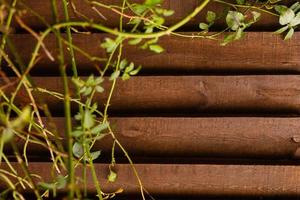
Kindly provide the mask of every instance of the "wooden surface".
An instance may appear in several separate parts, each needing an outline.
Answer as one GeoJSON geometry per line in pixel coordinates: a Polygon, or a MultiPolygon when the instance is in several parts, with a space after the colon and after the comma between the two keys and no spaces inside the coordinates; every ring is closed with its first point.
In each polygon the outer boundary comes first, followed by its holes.
{"type": "MultiPolygon", "coordinates": [[[[107,26],[114,27],[118,26],[119,19],[119,15],[109,11],[103,8],[97,8],[101,15],[90,8],[92,7],[85,2],[87,1],[79,0],[71,0],[77,9],[78,12],[96,22],[107,26]]],[[[170,25],[175,23],[179,21],[193,11],[196,7],[200,5],[201,1],[197,0],[165,0],[162,7],[176,11],[173,16],[166,18],[165,25],[170,25]]],[[[30,8],[40,15],[49,23],[53,23],[52,19],[51,6],[50,1],[30,0],[24,0],[23,2],[30,8]]],[[[185,25],[184,29],[199,30],[198,26],[200,22],[204,22],[206,14],[208,10],[212,10],[220,14],[225,6],[214,2],[211,2],[204,11],[194,18],[187,24],[185,25]]],[[[259,22],[252,26],[252,29],[261,30],[269,30],[278,27],[278,18],[270,16],[262,13],[263,15],[262,19],[259,22]]],[[[36,17],[28,12],[29,13],[24,14],[22,18],[25,23],[29,25],[35,29],[40,29],[45,28],[44,24],[36,17]]],[[[70,8],[69,10],[71,20],[77,21],[83,19],[83,17],[76,14],[70,8]]],[[[102,3],[109,5],[121,5],[121,1],[117,0],[103,0],[102,3]]],[[[224,28],[225,20],[218,20],[215,27],[218,29],[224,28]]],[[[64,19],[63,14],[61,1],[58,1],[59,4],[58,9],[61,19],[64,19]]],[[[130,2],[143,2],[143,0],[134,0],[130,2]]],[[[24,8],[24,6],[20,5],[19,8],[24,8]]],[[[15,27],[19,28],[16,22],[15,27]]],[[[125,18],[125,23],[129,20],[125,18]]],[[[236,1],[230,0],[234,3],[236,1]]]]}
{"type": "MultiPolygon", "coordinates": [[[[124,54],[124,58],[133,62],[137,65],[141,64],[143,67],[142,74],[179,74],[220,73],[234,74],[239,73],[270,73],[274,74],[283,73],[295,73],[300,71],[300,46],[298,42],[300,39],[300,34],[296,33],[290,41],[283,41],[280,36],[265,32],[249,32],[243,40],[228,45],[224,47],[219,45],[219,42],[210,40],[183,38],[172,36],[164,37],[160,39],[160,43],[165,49],[164,54],[157,54],[128,45],[125,46],[124,54]]],[[[93,56],[104,57],[106,55],[100,44],[108,35],[95,33],[90,35],[78,34],[73,35],[74,44],[81,48],[93,56]]],[[[27,64],[32,51],[37,41],[30,34],[14,34],[11,38],[23,59],[27,64]]],[[[45,69],[51,74],[58,75],[58,67],[57,63],[49,60],[45,55],[43,50],[40,50],[41,58],[32,71],[36,74],[44,74],[45,69]]],[[[96,71],[93,63],[84,56],[77,52],[76,59],[80,73],[87,75],[92,72],[96,71]]],[[[56,57],[57,51],[54,34],[50,34],[45,41],[46,48],[51,51],[54,57],[56,57]]],[[[66,55],[67,63],[71,62],[66,55]]]]}
{"type": "MultiPolygon", "coordinates": [[[[109,112],[115,134],[133,158],[138,172],[146,189],[158,199],[188,199],[192,197],[196,199],[215,199],[246,199],[250,198],[261,199],[277,197],[281,199],[300,199],[300,169],[297,163],[300,156],[300,125],[299,121],[300,101],[300,35],[297,31],[291,40],[283,41],[281,37],[270,32],[278,28],[278,18],[263,15],[262,19],[250,28],[243,40],[221,47],[217,41],[167,36],[160,39],[159,44],[165,48],[164,54],[156,54],[127,45],[124,48],[124,57],[138,65],[144,65],[141,73],[127,81],[118,81],[109,112]]],[[[113,191],[122,187],[126,195],[123,199],[140,199],[137,182],[120,149],[116,148],[117,163],[118,180],[115,185],[107,183],[108,163],[112,141],[109,136],[95,144],[94,150],[102,150],[101,158],[97,160],[95,165],[97,174],[105,191],[113,191]]],[[[51,61],[45,56],[44,51],[40,49],[39,60],[31,71],[32,79],[39,87],[63,93],[63,88],[56,61],[51,61]]],[[[29,145],[27,149],[28,153],[30,172],[42,175],[45,181],[51,181],[51,167],[46,148],[36,145],[29,145]]],[[[91,35],[73,34],[74,44],[94,56],[105,57],[106,53],[100,47],[100,43],[109,35],[94,31],[91,35]]],[[[54,119],[42,118],[48,125],[51,121],[56,124],[58,133],[64,136],[63,102],[33,89],[33,95],[39,99],[39,104],[48,103],[54,119]]],[[[33,49],[37,41],[14,21],[15,32],[9,36],[26,64],[29,60],[33,49]]],[[[200,0],[165,0],[163,7],[174,10],[176,15],[167,18],[165,25],[172,25],[184,17],[200,4],[200,0]]],[[[103,9],[98,9],[103,16],[99,16],[82,0],[73,0],[79,12],[90,17],[96,22],[113,28],[117,26],[118,16],[103,9]]],[[[204,11],[179,30],[187,34],[195,34],[199,23],[204,21],[207,9],[220,13],[221,9],[220,4],[212,3],[204,11]]],[[[48,23],[53,24],[50,6],[50,1],[32,0],[23,0],[27,5],[45,18],[48,23]]],[[[94,66],[103,66],[101,62],[92,62],[76,51],[79,74],[82,78],[96,72],[94,66]]],[[[23,14],[21,19],[36,31],[44,30],[45,25],[28,12],[23,14]]],[[[104,84],[105,92],[96,96],[94,100],[103,108],[111,83],[107,80],[104,84]]],[[[45,41],[46,48],[56,57],[57,49],[54,35],[50,34],[45,41]]],[[[19,105],[26,105],[29,101],[23,87],[14,102],[19,105]]],[[[218,20],[213,30],[221,30],[226,22],[218,20]]],[[[88,189],[94,194],[94,184],[89,173],[88,189]]],[[[71,20],[83,20],[77,16],[70,10],[71,20]]],[[[12,165],[20,172],[20,165],[12,158],[12,165]]],[[[118,4],[120,0],[104,0],[100,2],[118,4]]],[[[23,150],[24,141],[18,140],[19,149],[23,150]]],[[[61,4],[59,10],[60,18],[64,19],[61,4]]],[[[4,90],[9,94],[13,91],[11,86],[4,90]]],[[[5,63],[2,68],[9,73],[8,67],[5,63]]],[[[5,86],[3,79],[0,79],[0,87],[5,86]]],[[[73,113],[76,113],[77,106],[73,105],[73,113]]],[[[71,86],[72,97],[74,97],[74,87],[71,86]]],[[[12,152],[6,144],[5,151],[12,152]]],[[[0,169],[7,169],[6,165],[2,164],[0,169]]],[[[70,65],[70,60],[67,55],[66,62],[70,65]]],[[[289,0],[282,4],[292,4],[289,0]]],[[[20,3],[17,8],[25,8],[20,3]]],[[[0,181],[0,189],[5,185],[0,181]]],[[[124,28],[131,28],[126,23],[124,28]]],[[[9,77],[13,82],[16,77],[9,77]]]]}
{"type": "MultiPolygon", "coordinates": [[[[300,186],[299,182],[300,176],[300,166],[279,166],[257,165],[216,165],[196,164],[192,165],[174,164],[135,164],[137,170],[145,188],[152,194],[169,195],[171,194],[176,195],[233,195],[267,196],[276,195],[300,195],[300,186]]],[[[115,191],[120,188],[123,188],[127,194],[134,193],[139,193],[139,188],[135,177],[129,164],[118,164],[115,170],[118,172],[118,178],[116,183],[112,184],[107,183],[106,177],[108,174],[108,164],[95,164],[97,176],[102,184],[103,191],[115,191]]],[[[44,181],[51,181],[51,166],[47,163],[33,163],[28,166],[30,170],[43,175],[44,181]]],[[[90,172],[88,170],[88,188],[90,192],[95,192],[94,186],[90,172]]],[[[12,162],[12,166],[21,173],[20,165],[12,162]]],[[[80,168],[77,168],[78,176],[81,174],[80,168]]]]}
{"type": "MultiPolygon", "coordinates": [[[[299,159],[300,136],[299,132],[300,126],[299,119],[289,117],[283,118],[261,117],[201,117],[199,118],[179,117],[111,117],[111,124],[117,137],[126,148],[132,157],[155,157],[162,158],[168,156],[168,157],[203,158],[216,157],[214,158],[265,159],[299,159]]],[[[95,150],[101,150],[103,157],[109,157],[112,144],[112,138],[108,135],[103,139],[97,142],[94,147],[95,150]]],[[[64,135],[64,118],[52,118],[48,126],[52,128],[55,124],[56,129],[63,139],[64,135]]],[[[27,150],[29,156],[38,156],[42,152],[47,153],[47,149],[39,145],[28,145],[27,150]]],[[[123,153],[117,147],[116,154],[118,157],[122,157],[123,153]]],[[[24,141],[19,140],[19,147],[23,150],[24,141]]],[[[48,119],[42,119],[47,123],[48,119]]],[[[49,130],[55,130],[50,128],[49,130]]]]}
{"type": "MultiPolygon", "coordinates": [[[[264,113],[266,114],[274,112],[288,113],[299,113],[300,107],[300,100],[299,96],[300,84],[300,78],[295,75],[260,75],[256,76],[165,76],[161,77],[157,76],[132,77],[131,80],[125,82],[121,80],[117,83],[116,89],[111,102],[111,112],[148,114],[147,112],[153,113],[157,110],[162,113],[189,113],[200,114],[204,112],[221,113],[264,113]]],[[[63,93],[63,84],[60,78],[56,77],[33,77],[34,83],[42,88],[52,91],[63,93]]],[[[44,99],[43,101],[54,111],[59,111],[63,106],[62,101],[45,93],[37,92],[35,94],[44,99]]],[[[95,96],[95,99],[99,106],[103,106],[107,97],[111,82],[106,81],[104,85],[106,92],[95,96]]],[[[24,90],[19,95],[17,102],[26,104],[28,99],[24,90]]],[[[73,91],[73,97],[75,98],[75,91],[73,91]]]]}

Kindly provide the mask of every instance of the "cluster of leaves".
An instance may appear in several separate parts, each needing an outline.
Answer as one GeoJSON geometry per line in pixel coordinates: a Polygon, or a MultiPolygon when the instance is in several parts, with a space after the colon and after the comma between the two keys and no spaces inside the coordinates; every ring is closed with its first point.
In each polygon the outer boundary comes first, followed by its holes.
{"type": "MultiPolygon", "coordinates": [[[[284,26],[274,33],[280,34],[286,32],[287,32],[284,38],[285,40],[290,39],[293,35],[296,29],[300,23],[300,3],[298,2],[294,3],[292,6],[288,7],[284,5],[278,5],[282,0],[255,1],[240,0],[236,0],[236,4],[229,3],[224,1],[217,1],[223,4],[229,6],[224,9],[224,11],[218,15],[212,11],[208,11],[206,17],[206,22],[201,22],[198,27],[206,33],[210,30],[210,27],[214,25],[216,20],[225,18],[227,26],[225,30],[229,30],[229,33],[225,35],[221,45],[225,45],[233,41],[241,39],[245,35],[244,31],[259,20],[261,16],[261,12],[258,11],[263,11],[271,13],[269,10],[273,10],[279,14],[279,24],[284,26]],[[240,6],[245,9],[238,9],[239,5],[240,6]],[[258,3],[258,6],[254,5],[258,3]]],[[[274,12],[273,15],[277,15],[274,12]]]]}
{"type": "MultiPolygon", "coordinates": [[[[73,154],[78,158],[84,157],[85,161],[89,159],[84,152],[90,147],[93,140],[100,140],[106,135],[102,133],[108,128],[108,123],[100,123],[96,121],[96,116],[95,112],[96,112],[98,108],[98,104],[96,102],[92,103],[92,99],[95,93],[103,93],[104,89],[101,84],[103,83],[104,79],[103,77],[99,77],[95,78],[93,74],[86,79],[85,81],[80,78],[72,78],[73,82],[79,90],[79,94],[86,97],[86,101],[84,107],[81,111],[75,115],[75,119],[79,122],[79,124],[72,133],[72,136],[77,140],[73,146],[73,154]],[[83,146],[87,146],[86,150],[83,146]]],[[[96,151],[94,152],[89,152],[90,157],[92,160],[97,159],[100,155],[101,151],[96,151]]]]}
{"type": "MultiPolygon", "coordinates": [[[[249,27],[253,24],[258,21],[260,17],[260,13],[259,13],[255,11],[251,11],[251,17],[250,19],[245,16],[242,12],[236,11],[230,11],[230,9],[227,13],[226,18],[227,29],[228,29],[234,33],[227,34],[224,38],[223,43],[222,41],[221,45],[225,45],[233,41],[241,39],[244,35],[245,35],[244,30],[249,27]]],[[[217,18],[217,17],[216,13],[212,11],[208,11],[206,17],[206,23],[202,22],[199,25],[200,29],[204,30],[204,31],[208,32],[210,27],[214,24],[217,19],[221,17],[221,16],[217,18]]]]}
{"type": "Polygon", "coordinates": [[[222,45],[225,45],[235,40],[238,40],[242,38],[245,34],[244,35],[244,30],[249,27],[254,23],[259,20],[260,14],[259,12],[253,11],[251,12],[252,16],[252,18],[248,20],[247,19],[243,13],[236,11],[229,11],[226,17],[226,22],[231,31],[233,31],[233,33],[225,35],[222,45]]]}
{"type": "MultiPolygon", "coordinates": [[[[145,33],[152,33],[156,30],[160,30],[166,28],[165,26],[164,28],[165,17],[168,17],[174,14],[174,11],[172,10],[165,9],[161,7],[162,0],[145,0],[143,4],[133,4],[131,8],[132,8],[132,10],[136,15],[142,17],[140,18],[132,18],[129,22],[129,24],[131,24],[137,27],[141,25],[142,24],[144,32],[145,33]]],[[[143,49],[148,49],[156,53],[160,53],[164,51],[164,50],[158,43],[158,38],[154,38],[144,42],[140,47],[143,49]]],[[[130,40],[127,42],[131,45],[136,45],[140,44],[143,40],[140,38],[137,38],[130,40]]]]}
{"type": "Polygon", "coordinates": [[[283,5],[279,5],[275,6],[275,10],[279,13],[280,17],[279,18],[279,22],[283,27],[276,31],[275,33],[276,33],[280,34],[287,31],[287,35],[286,33],[284,40],[290,39],[293,35],[295,30],[300,23],[300,4],[299,2],[295,2],[289,9],[288,7],[283,5]]]}
{"type": "MultiPolygon", "coordinates": [[[[126,80],[130,79],[131,76],[137,75],[140,70],[141,70],[142,66],[140,65],[136,68],[135,69],[135,64],[133,62],[127,63],[129,62],[125,59],[122,59],[119,65],[119,69],[117,69],[111,74],[110,79],[110,80],[114,80],[120,76],[121,74],[121,79],[125,81],[126,80]]],[[[114,65],[115,67],[116,69],[116,65],[114,65]]]]}

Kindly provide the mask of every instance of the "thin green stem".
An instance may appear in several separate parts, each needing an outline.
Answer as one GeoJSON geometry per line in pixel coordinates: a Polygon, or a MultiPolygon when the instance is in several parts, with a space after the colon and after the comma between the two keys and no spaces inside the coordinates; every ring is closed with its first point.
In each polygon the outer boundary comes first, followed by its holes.
{"type": "MultiPolygon", "coordinates": [[[[73,44],[72,46],[73,42],[72,35],[71,31],[70,26],[67,26],[66,28],[67,38],[69,45],[68,45],[70,53],[72,69],[74,77],[78,77],[78,75],[76,61],[74,53],[73,44]]],[[[68,4],[66,0],[63,0],[63,8],[65,17],[65,21],[67,22],[71,19],[69,19],[68,6],[67,6],[68,4]]]]}
{"type": "MultiPolygon", "coordinates": [[[[72,149],[73,145],[72,128],[71,104],[68,82],[68,78],[66,72],[66,68],[64,59],[64,55],[63,44],[61,38],[60,30],[58,29],[56,33],[57,37],[57,41],[59,49],[59,70],[63,81],[64,95],[64,104],[65,126],[65,133],[67,141],[68,161],[67,165],[68,171],[68,186],[69,188],[68,193],[68,197],[70,200],[74,199],[75,179],[75,170],[73,164],[73,156],[72,149]]],[[[56,0],[52,0],[52,8],[53,12],[56,22],[60,22],[57,14],[57,5],[56,0]]]]}
{"type": "MultiPolygon", "coordinates": [[[[153,33],[133,33],[121,32],[115,29],[112,29],[102,25],[91,22],[79,22],[81,21],[59,23],[52,26],[56,29],[72,26],[88,27],[118,36],[128,38],[138,38],[145,39],[161,37],[162,36],[171,34],[171,33],[187,23],[188,22],[206,7],[206,5],[212,0],[205,0],[197,7],[196,7],[194,11],[180,21],[174,25],[165,30],[153,33]]],[[[47,32],[51,32],[46,30],[44,34],[47,32]]]]}
{"type": "Polygon", "coordinates": [[[251,5],[243,5],[230,3],[222,0],[212,0],[215,2],[230,6],[234,8],[242,8],[253,9],[258,10],[265,13],[275,16],[277,16],[278,18],[279,15],[275,13],[269,11],[259,7],[251,5]]]}
{"type": "MultiPolygon", "coordinates": [[[[17,3],[18,0],[14,0],[12,3],[11,7],[10,7],[6,23],[5,27],[6,31],[9,31],[9,28],[11,24],[13,16],[15,12],[15,7],[17,3]]],[[[6,40],[8,35],[5,31],[3,34],[3,36],[1,42],[1,50],[4,50],[6,44],[6,40]]],[[[0,70],[1,68],[2,60],[2,56],[0,54],[0,70]]]]}
{"type": "Polygon", "coordinates": [[[34,181],[33,180],[27,167],[24,163],[24,162],[21,157],[19,153],[19,152],[18,148],[14,142],[13,140],[11,143],[11,145],[12,147],[19,164],[20,164],[21,167],[24,173],[29,180],[30,184],[31,183],[33,190],[33,191],[35,195],[38,200],[42,200],[41,196],[34,181]]]}

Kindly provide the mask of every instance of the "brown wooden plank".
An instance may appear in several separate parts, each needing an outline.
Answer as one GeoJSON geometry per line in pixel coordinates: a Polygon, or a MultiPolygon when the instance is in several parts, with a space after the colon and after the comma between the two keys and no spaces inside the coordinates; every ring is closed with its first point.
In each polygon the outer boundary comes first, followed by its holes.
{"type": "MultiPolygon", "coordinates": [[[[119,15],[105,9],[101,8],[98,9],[101,15],[91,8],[85,1],[79,0],[71,0],[76,5],[77,11],[91,19],[95,22],[103,24],[107,26],[113,27],[117,27],[119,24],[119,15]]],[[[197,0],[164,0],[162,6],[167,9],[175,10],[175,15],[166,18],[165,25],[169,26],[179,21],[190,13],[199,5],[200,5],[201,1],[197,0]]],[[[51,1],[27,0],[22,1],[34,11],[43,16],[48,23],[53,23],[52,17],[51,6],[51,1]]],[[[204,22],[206,14],[208,10],[212,10],[218,13],[222,13],[222,12],[225,7],[224,5],[211,1],[207,8],[189,22],[185,27],[186,28],[195,30],[199,30],[198,26],[200,22],[204,22]]],[[[262,19],[252,26],[256,29],[269,30],[278,27],[278,18],[273,16],[267,15],[262,12],[262,19]]],[[[23,17],[24,22],[36,29],[40,29],[44,27],[38,18],[29,12],[27,12],[23,17]]],[[[122,2],[118,0],[101,0],[101,4],[102,3],[109,5],[116,5],[121,6],[122,2]]],[[[73,11],[70,8],[69,11],[71,20],[79,20],[83,19],[81,16],[75,15],[73,11]]],[[[58,10],[61,20],[65,19],[64,18],[61,1],[58,1],[58,10]]],[[[220,28],[224,27],[225,20],[221,20],[216,22],[216,27],[220,28]]],[[[130,2],[145,2],[142,0],[136,0],[130,2]]],[[[125,16],[125,22],[128,21],[125,16]]],[[[236,1],[230,1],[234,3],[236,1]]],[[[130,12],[129,15],[133,15],[130,12]]],[[[17,28],[18,26],[15,24],[17,28]]]]}
{"type": "MultiPolygon", "coordinates": [[[[273,112],[288,113],[299,113],[300,105],[299,91],[300,83],[300,77],[292,75],[279,75],[277,76],[265,75],[259,76],[162,76],[133,77],[128,81],[119,81],[111,101],[111,111],[120,113],[129,112],[131,113],[136,112],[141,114],[149,112],[158,111],[161,113],[195,113],[200,114],[205,112],[226,113],[269,113],[273,112]]],[[[34,77],[33,80],[37,86],[53,91],[62,93],[63,84],[60,77],[34,77]]],[[[37,92],[42,97],[49,107],[57,111],[62,109],[63,103],[56,98],[48,95],[37,92]]],[[[104,87],[106,92],[95,97],[100,107],[106,103],[106,99],[111,81],[104,81],[104,87]]],[[[20,103],[28,104],[28,99],[23,90],[16,100],[20,103]]],[[[74,97],[74,90],[71,88],[74,97]]]]}
{"type": "MultiPolygon", "coordinates": [[[[160,40],[160,44],[166,49],[162,54],[157,54],[128,45],[125,46],[123,57],[130,61],[143,66],[141,73],[158,73],[172,74],[180,72],[183,73],[220,72],[233,73],[266,72],[276,73],[283,72],[299,72],[300,68],[300,46],[298,41],[300,40],[300,33],[295,33],[294,37],[288,41],[283,41],[280,36],[269,33],[255,32],[247,33],[245,38],[240,41],[230,44],[224,47],[219,45],[217,41],[183,38],[172,36],[164,37],[160,40]]],[[[100,44],[108,35],[104,34],[92,34],[90,35],[74,34],[73,37],[74,44],[81,48],[92,55],[104,58],[106,55],[100,44]]],[[[26,34],[11,35],[16,48],[27,64],[36,43],[34,38],[26,34]]],[[[45,69],[50,73],[58,74],[58,64],[49,60],[41,49],[41,59],[33,70],[38,74],[43,73],[45,69]]],[[[76,53],[76,59],[79,71],[86,74],[96,71],[93,63],[79,53],[76,53]]],[[[46,46],[52,53],[55,58],[56,52],[56,46],[55,37],[52,33],[45,41],[46,46]]],[[[70,63],[70,59],[66,55],[67,63],[70,63]]],[[[104,66],[100,63],[99,67],[104,66]]]]}
{"type": "MultiPolygon", "coordinates": [[[[137,170],[145,188],[152,194],[193,195],[247,195],[251,196],[290,195],[300,195],[300,186],[299,182],[300,174],[300,166],[277,166],[255,165],[211,165],[203,164],[195,165],[173,164],[135,164],[137,170]]],[[[95,164],[96,173],[99,180],[104,191],[114,191],[121,187],[125,190],[125,193],[138,193],[139,189],[137,183],[130,166],[126,164],[117,164],[118,178],[117,182],[113,184],[107,183],[106,179],[108,172],[108,165],[104,164],[95,164]]],[[[51,165],[47,163],[30,163],[29,168],[32,173],[41,174],[46,181],[51,180],[51,165]]],[[[88,170],[88,187],[90,192],[95,191],[90,172],[88,170]]],[[[19,171],[21,170],[18,163],[11,164],[19,171]]],[[[77,167],[78,177],[83,173],[77,167]]],[[[3,164],[1,168],[7,168],[3,164]]],[[[81,187],[81,183],[77,186],[81,187]]],[[[1,185],[3,188],[3,181],[1,185]]]]}
{"type": "MultiPolygon", "coordinates": [[[[237,158],[249,159],[250,158],[263,158],[268,159],[277,158],[286,159],[299,157],[299,141],[300,136],[298,132],[300,128],[300,118],[276,118],[238,117],[180,118],[158,117],[120,117],[118,118],[111,118],[111,124],[118,139],[124,146],[131,156],[138,157],[145,157],[149,156],[160,157],[170,156],[177,157],[214,157],[237,158]]],[[[94,149],[103,151],[103,156],[110,156],[110,152],[112,147],[112,140],[110,136],[107,136],[95,144],[94,149]]],[[[35,145],[30,145],[26,148],[29,156],[38,155],[42,152],[48,152],[46,148],[35,145]]],[[[64,118],[52,118],[53,121],[59,134],[64,138],[64,118]]],[[[116,156],[124,155],[117,147],[116,156]]],[[[20,142],[19,145],[22,150],[24,143],[20,142]]],[[[45,123],[49,122],[45,119],[45,123]]]]}

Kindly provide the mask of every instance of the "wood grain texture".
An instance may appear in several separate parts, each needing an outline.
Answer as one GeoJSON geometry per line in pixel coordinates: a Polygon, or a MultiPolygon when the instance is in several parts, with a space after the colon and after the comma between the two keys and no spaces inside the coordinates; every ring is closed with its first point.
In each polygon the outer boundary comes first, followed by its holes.
{"type": "MultiPolygon", "coordinates": [[[[300,136],[298,132],[300,128],[299,118],[274,118],[268,117],[264,118],[248,117],[213,117],[189,118],[149,117],[124,117],[114,118],[110,118],[115,135],[132,157],[186,157],[206,157],[234,158],[251,159],[255,158],[274,159],[288,159],[292,158],[297,159],[300,157],[299,152],[300,145],[299,140],[300,136]]],[[[102,156],[110,156],[112,144],[111,136],[107,136],[95,144],[94,149],[102,151],[102,156]]],[[[27,148],[27,152],[30,156],[39,155],[43,152],[49,152],[46,148],[36,145],[30,144],[27,148]]],[[[64,118],[53,118],[52,121],[60,135],[64,138],[64,118]]],[[[116,156],[122,156],[123,154],[117,147],[116,152],[116,156]]],[[[19,148],[23,149],[24,142],[19,141],[19,148]]],[[[45,123],[50,121],[44,118],[45,123]]]]}
{"type": "MultiPolygon", "coordinates": [[[[288,41],[283,41],[281,37],[270,33],[259,32],[246,33],[246,37],[239,41],[223,47],[216,41],[198,39],[182,38],[174,36],[168,36],[161,38],[160,43],[166,50],[161,54],[157,54],[128,45],[125,45],[123,57],[130,61],[143,66],[141,73],[161,73],[165,74],[184,73],[201,73],[205,72],[216,73],[262,73],[288,73],[300,71],[300,46],[298,41],[300,40],[300,33],[295,33],[294,37],[288,41]]],[[[109,35],[103,34],[93,34],[89,35],[77,34],[73,34],[73,43],[90,54],[90,55],[105,58],[107,53],[100,47],[100,43],[109,35]]],[[[25,63],[29,60],[34,47],[37,41],[31,36],[27,34],[14,34],[11,38],[19,52],[25,63]]],[[[37,74],[44,74],[45,70],[50,73],[59,75],[58,63],[50,61],[45,55],[43,50],[40,50],[40,59],[36,66],[31,70],[37,74]]],[[[77,52],[76,57],[79,73],[88,74],[96,71],[95,64],[99,67],[103,69],[103,63],[92,62],[84,56],[77,52]]],[[[55,36],[51,33],[44,42],[46,46],[51,52],[55,58],[58,52],[55,40],[55,36]]],[[[67,53],[65,62],[70,63],[70,59],[67,53]]]]}
{"type": "MultiPolygon", "coordinates": [[[[78,0],[71,0],[76,7],[78,12],[82,14],[95,22],[100,23],[107,26],[113,27],[117,27],[119,24],[119,15],[112,12],[106,9],[98,8],[99,13],[92,9],[91,6],[86,3],[86,1],[78,0]]],[[[199,5],[200,5],[201,1],[197,0],[164,0],[162,6],[162,7],[176,11],[174,15],[166,18],[165,25],[169,26],[176,23],[189,14],[199,5]]],[[[48,23],[52,24],[53,22],[52,14],[51,9],[51,5],[50,1],[30,0],[22,0],[25,4],[37,13],[41,15],[48,23]]],[[[212,10],[216,12],[221,14],[224,8],[227,8],[224,5],[211,1],[211,3],[200,13],[187,24],[183,28],[188,29],[199,30],[198,26],[200,22],[204,22],[206,14],[208,10],[212,10]]],[[[257,30],[274,30],[275,27],[278,27],[278,18],[262,13],[262,18],[255,24],[252,27],[257,30]]],[[[27,11],[27,13],[23,15],[23,21],[31,27],[35,29],[41,29],[45,27],[41,21],[31,13],[27,11]]],[[[122,1],[116,0],[102,0],[99,2],[109,5],[116,5],[121,6],[122,1]]],[[[71,20],[81,20],[84,18],[76,14],[70,8],[69,11],[71,20]]],[[[64,20],[61,1],[58,1],[58,12],[61,20],[64,20]]],[[[225,20],[217,20],[215,26],[219,29],[225,27],[225,20]]],[[[142,0],[134,0],[130,2],[145,2],[142,0]]],[[[124,24],[125,26],[128,21],[125,16],[124,24]]],[[[235,1],[229,0],[226,1],[235,3],[235,1]]],[[[15,22],[15,27],[19,27],[15,22]]],[[[128,15],[132,15],[132,13],[127,13],[128,15]]],[[[22,5],[20,8],[24,8],[22,5]]]]}
{"type": "MultiPolygon", "coordinates": [[[[282,75],[276,76],[263,75],[259,76],[163,76],[132,77],[129,81],[124,82],[120,80],[117,84],[115,92],[112,98],[110,111],[121,113],[136,113],[145,114],[156,110],[162,113],[190,113],[199,114],[207,112],[218,113],[263,113],[268,114],[273,112],[290,113],[299,113],[300,105],[299,91],[300,89],[300,77],[292,75],[282,75]]],[[[57,77],[34,77],[33,80],[37,86],[61,93],[63,92],[63,87],[61,79],[57,77]]],[[[55,97],[39,92],[34,93],[40,96],[49,107],[55,111],[61,111],[63,103],[55,97]]],[[[95,96],[95,100],[101,108],[106,102],[106,99],[111,82],[106,80],[103,85],[106,92],[95,96]]],[[[17,101],[24,104],[30,103],[24,90],[19,93],[17,101]]],[[[75,99],[75,90],[71,88],[72,95],[75,99]]],[[[10,92],[8,87],[6,93],[10,92]]]]}
{"type": "MultiPolygon", "coordinates": [[[[299,182],[300,174],[300,166],[276,166],[254,165],[208,165],[204,164],[196,165],[170,164],[165,164],[161,165],[157,164],[136,164],[136,168],[145,188],[152,194],[169,195],[167,194],[178,195],[248,195],[252,196],[289,195],[300,195],[300,186],[299,182]]],[[[108,164],[95,164],[96,174],[101,183],[103,191],[114,191],[121,187],[128,194],[138,193],[139,189],[137,183],[130,166],[126,164],[119,164],[115,167],[118,174],[117,182],[113,184],[107,183],[106,179],[108,172],[108,164]]],[[[42,175],[44,180],[48,181],[51,180],[51,165],[47,163],[29,163],[30,172],[42,175]]],[[[88,170],[88,186],[89,192],[95,192],[93,183],[90,172],[88,170]]],[[[20,165],[16,163],[11,164],[17,171],[21,171],[20,165]]],[[[80,168],[77,168],[78,176],[81,176],[80,168]]],[[[5,170],[8,166],[2,165],[5,170]]],[[[0,185],[3,187],[3,181],[0,185]]]]}

